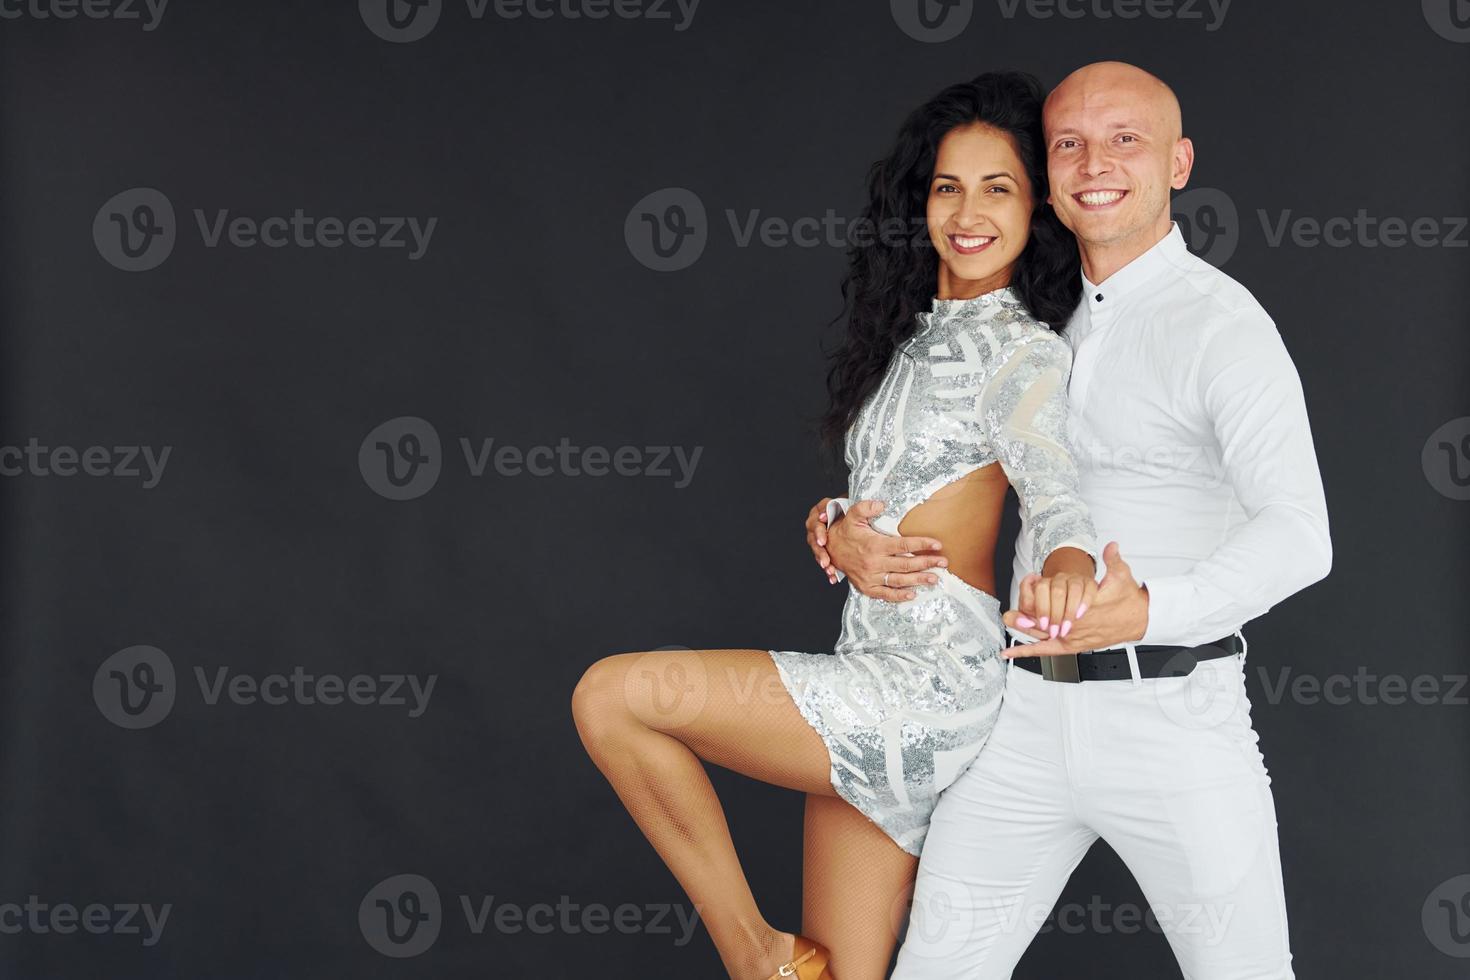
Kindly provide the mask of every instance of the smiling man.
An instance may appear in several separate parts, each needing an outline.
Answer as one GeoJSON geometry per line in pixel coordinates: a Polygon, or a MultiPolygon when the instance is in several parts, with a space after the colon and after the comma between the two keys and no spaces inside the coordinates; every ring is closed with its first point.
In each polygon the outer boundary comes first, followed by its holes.
{"type": "MultiPolygon", "coordinates": [[[[1017,639],[997,726],[971,767],[941,796],[921,858],[909,926],[893,980],[1008,978],[1090,846],[1104,838],[1134,874],[1189,980],[1280,980],[1293,977],[1274,803],[1245,692],[1243,624],[1328,573],[1332,556],[1324,497],[1299,378],[1273,322],[1242,285],[1190,254],[1170,214],[1170,191],[1186,186],[1194,160],[1175,95],[1161,80],[1133,66],[1108,61],[1079,69],[1053,90],[1045,109],[1052,205],[1082,250],[1083,299],[1063,334],[1074,351],[1068,398],[1082,492],[1105,550],[1106,575],[1080,610],[1064,582],[1039,576],[1024,525],[1018,540],[1008,625],[1017,639]]],[[[863,582],[887,572],[883,597],[904,602],[928,577],[869,526],[881,506],[861,500],[828,529],[820,523],[826,500],[812,514],[819,560],[863,582]]]]}

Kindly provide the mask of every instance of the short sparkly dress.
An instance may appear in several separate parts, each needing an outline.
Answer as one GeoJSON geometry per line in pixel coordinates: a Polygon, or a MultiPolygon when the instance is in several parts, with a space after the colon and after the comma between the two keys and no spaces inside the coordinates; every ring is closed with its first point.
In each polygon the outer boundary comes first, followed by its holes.
{"type": "MultiPolygon", "coordinates": [[[[1010,287],[967,300],[933,300],[930,312],[917,314],[917,331],[896,349],[879,388],[868,398],[845,438],[845,459],[850,471],[849,496],[833,503],[840,508],[855,499],[884,499],[888,507],[874,522],[875,530],[894,535],[905,514],[942,487],[989,463],[999,462],[1021,501],[1022,535],[1017,547],[1028,549],[1037,569],[1054,549],[1071,545],[1097,557],[1094,527],[1078,493],[1078,477],[1067,429],[1066,384],[1072,359],[1067,343],[1032,317],[1010,287]]],[[[967,769],[989,736],[1001,704],[1006,665],[999,655],[1006,642],[999,601],[937,567],[938,584],[913,587],[917,598],[899,603],[870,598],[850,587],[834,655],[770,650],[784,686],[828,748],[834,790],[877,824],[906,852],[919,855],[939,793],[967,769]]]]}

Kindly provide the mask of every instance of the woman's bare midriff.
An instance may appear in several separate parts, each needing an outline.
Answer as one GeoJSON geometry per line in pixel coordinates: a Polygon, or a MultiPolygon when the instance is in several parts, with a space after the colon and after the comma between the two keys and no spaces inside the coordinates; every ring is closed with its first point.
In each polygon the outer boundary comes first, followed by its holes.
{"type": "Polygon", "coordinates": [[[1001,466],[993,463],[975,470],[938,490],[922,503],[908,511],[898,526],[899,534],[905,536],[924,536],[938,539],[944,546],[938,553],[948,559],[948,571],[968,584],[991,595],[995,594],[994,552],[1009,482],[1001,466]]]}

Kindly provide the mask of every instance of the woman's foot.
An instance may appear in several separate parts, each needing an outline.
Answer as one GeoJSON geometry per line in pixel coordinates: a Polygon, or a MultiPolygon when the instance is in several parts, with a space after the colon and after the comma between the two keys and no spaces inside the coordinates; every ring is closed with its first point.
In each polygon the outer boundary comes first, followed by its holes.
{"type": "Polygon", "coordinates": [[[767,980],[792,959],[795,935],[772,929],[761,935],[752,936],[743,962],[726,964],[735,980],[767,980]]]}
{"type": "Polygon", "coordinates": [[[798,935],[773,930],[762,945],[764,950],[758,957],[758,961],[751,970],[732,975],[738,977],[748,976],[754,980],[769,980],[776,977],[788,977],[792,980],[815,980],[819,977],[829,976],[825,969],[828,956],[826,949],[810,939],[801,939],[798,951],[798,935]],[[800,954],[801,962],[795,967],[788,967],[800,954]]]}

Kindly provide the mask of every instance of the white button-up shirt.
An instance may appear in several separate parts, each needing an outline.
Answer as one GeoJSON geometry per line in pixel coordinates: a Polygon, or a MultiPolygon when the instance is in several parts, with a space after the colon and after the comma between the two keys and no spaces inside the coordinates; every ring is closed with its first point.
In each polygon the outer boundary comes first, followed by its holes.
{"type": "MultiPolygon", "coordinates": [[[[1113,539],[1149,595],[1149,622],[1141,643],[1195,645],[1226,636],[1276,603],[1327,575],[1332,560],[1324,495],[1299,377],[1272,320],[1243,286],[1188,251],[1177,223],[1160,242],[1098,285],[1083,279],[1084,296],[1063,334],[1074,350],[1068,402],[1083,499],[1092,512],[1100,546],[1113,539]]],[[[1019,578],[1035,570],[1019,541],[1010,603],[1015,607],[1019,578]]]]}

